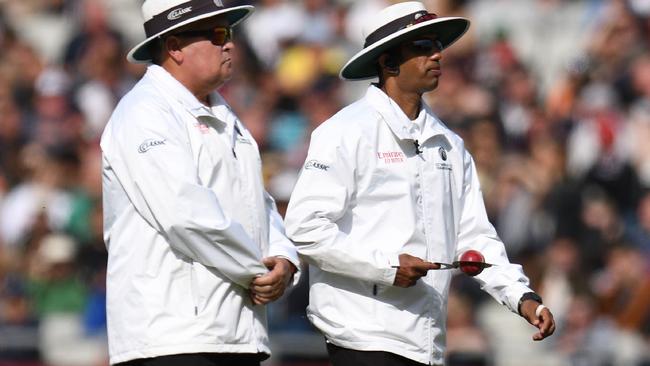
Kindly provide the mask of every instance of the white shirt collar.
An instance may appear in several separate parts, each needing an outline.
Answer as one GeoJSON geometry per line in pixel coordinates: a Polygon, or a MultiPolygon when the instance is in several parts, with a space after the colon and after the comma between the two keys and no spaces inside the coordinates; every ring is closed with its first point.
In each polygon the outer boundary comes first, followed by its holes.
{"type": "Polygon", "coordinates": [[[166,70],[160,66],[155,64],[148,67],[146,77],[152,78],[157,84],[161,85],[164,91],[172,98],[181,104],[195,117],[207,117],[215,119],[225,123],[232,112],[230,107],[219,93],[215,91],[209,95],[209,101],[212,106],[209,107],[200,102],[182,83],[175,78],[166,70]]]}
{"type": "Polygon", "coordinates": [[[371,84],[367,90],[366,97],[369,103],[377,110],[389,127],[398,138],[414,140],[418,139],[422,142],[436,135],[444,135],[447,131],[440,120],[436,117],[428,106],[423,100],[421,103],[422,107],[416,120],[411,121],[394,101],[380,89],[371,84]]]}

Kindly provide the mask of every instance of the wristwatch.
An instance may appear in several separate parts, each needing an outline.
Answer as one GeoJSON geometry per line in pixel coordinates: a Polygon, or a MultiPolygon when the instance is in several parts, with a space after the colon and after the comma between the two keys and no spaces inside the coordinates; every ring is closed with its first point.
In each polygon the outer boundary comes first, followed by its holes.
{"type": "Polygon", "coordinates": [[[536,301],[541,304],[543,303],[541,297],[537,294],[533,292],[527,292],[523,294],[518,303],[518,312],[520,316],[521,314],[521,307],[524,301],[528,300],[532,300],[536,301]]]}

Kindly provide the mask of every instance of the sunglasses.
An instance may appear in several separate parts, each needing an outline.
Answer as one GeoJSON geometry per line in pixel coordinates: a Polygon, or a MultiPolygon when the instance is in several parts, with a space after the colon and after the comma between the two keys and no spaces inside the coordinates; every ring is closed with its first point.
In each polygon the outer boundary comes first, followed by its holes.
{"type": "Polygon", "coordinates": [[[216,27],[211,29],[199,30],[190,30],[181,32],[174,34],[174,36],[185,37],[199,37],[210,40],[212,44],[218,46],[222,46],[229,42],[233,40],[233,32],[231,28],[227,27],[216,27]]]}
{"type": "Polygon", "coordinates": [[[427,39],[418,39],[407,43],[407,47],[414,53],[420,55],[430,55],[443,49],[443,45],[439,40],[427,39]]]}

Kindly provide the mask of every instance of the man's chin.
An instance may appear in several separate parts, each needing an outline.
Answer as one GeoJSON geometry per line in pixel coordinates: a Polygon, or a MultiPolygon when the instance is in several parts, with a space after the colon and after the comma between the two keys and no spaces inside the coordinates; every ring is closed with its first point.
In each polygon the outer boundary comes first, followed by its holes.
{"type": "Polygon", "coordinates": [[[434,91],[438,86],[438,81],[436,78],[436,80],[430,83],[421,90],[423,90],[422,93],[425,93],[434,91]]]}
{"type": "Polygon", "coordinates": [[[216,78],[215,79],[215,83],[216,83],[220,86],[227,82],[232,78],[233,74],[231,69],[229,69],[226,73],[224,69],[222,69],[222,71],[218,77],[216,78]]]}

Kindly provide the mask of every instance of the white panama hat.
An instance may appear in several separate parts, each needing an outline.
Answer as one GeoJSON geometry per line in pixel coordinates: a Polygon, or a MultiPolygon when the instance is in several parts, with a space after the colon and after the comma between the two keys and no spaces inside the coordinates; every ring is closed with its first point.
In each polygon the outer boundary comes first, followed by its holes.
{"type": "Polygon", "coordinates": [[[377,76],[376,61],[381,54],[404,41],[413,37],[435,34],[442,45],[443,49],[455,42],[466,32],[470,24],[469,20],[461,17],[440,17],[427,11],[424,5],[418,1],[409,1],[388,6],[372,17],[363,27],[362,32],[365,39],[364,48],[350,59],[343,67],[340,72],[340,78],[350,80],[359,80],[372,78],[377,76]]]}
{"type": "Polygon", "coordinates": [[[150,62],[152,58],[149,48],[150,43],[158,37],[182,26],[204,19],[216,16],[224,16],[228,21],[230,27],[234,26],[249,16],[254,10],[253,6],[247,5],[232,7],[224,7],[222,0],[146,0],[142,6],[142,13],[144,20],[144,27],[146,39],[131,49],[127,56],[128,61],[135,63],[143,63],[150,62]]]}

